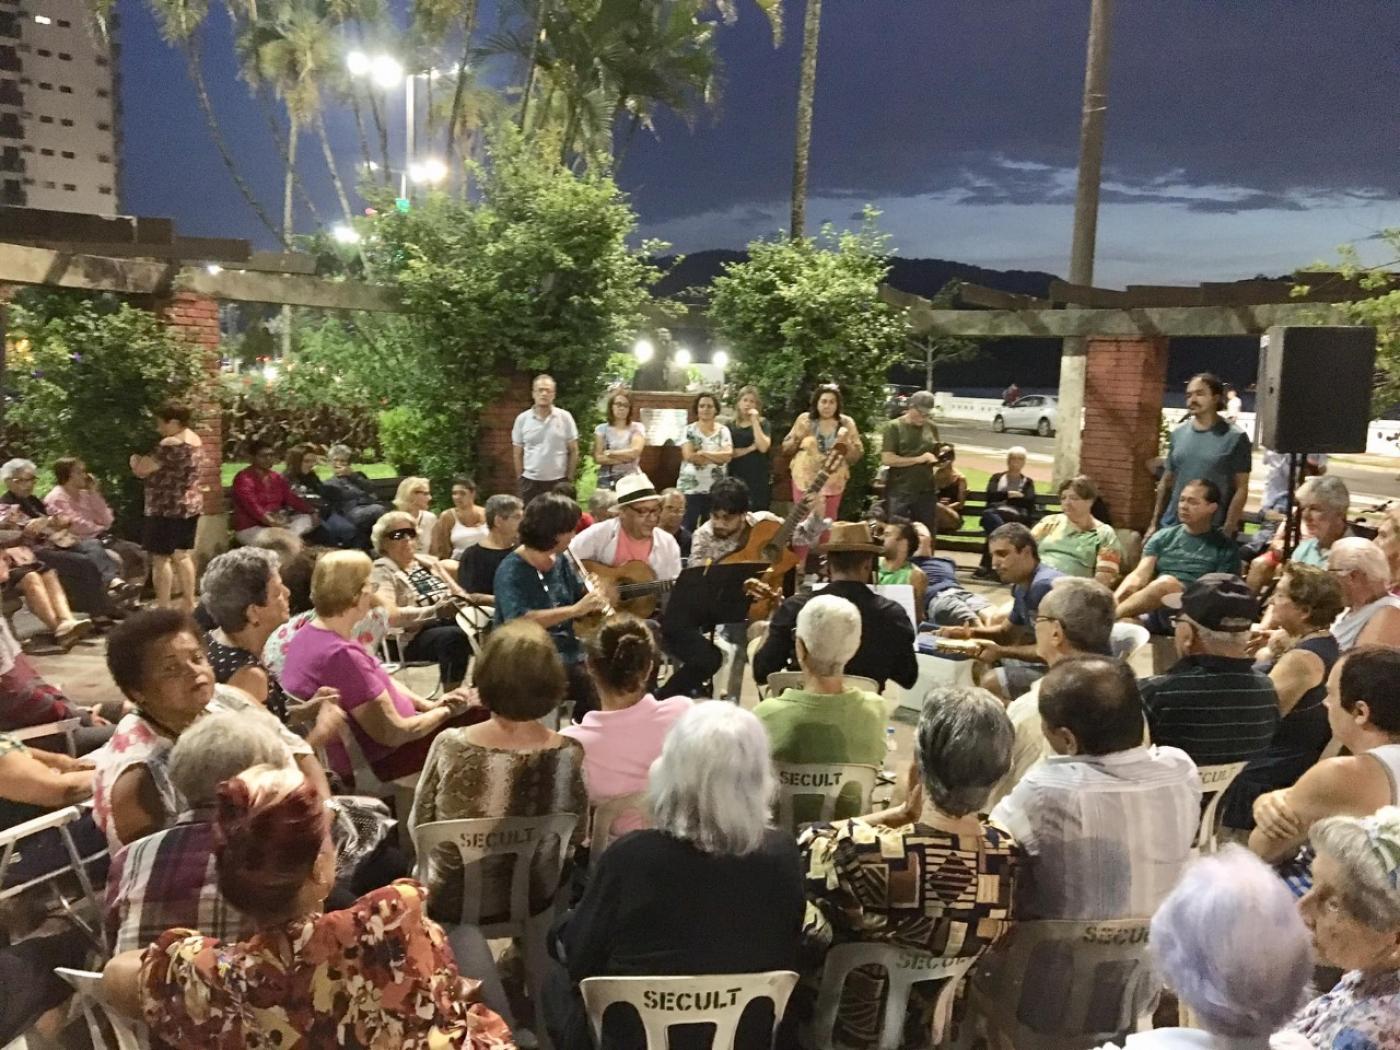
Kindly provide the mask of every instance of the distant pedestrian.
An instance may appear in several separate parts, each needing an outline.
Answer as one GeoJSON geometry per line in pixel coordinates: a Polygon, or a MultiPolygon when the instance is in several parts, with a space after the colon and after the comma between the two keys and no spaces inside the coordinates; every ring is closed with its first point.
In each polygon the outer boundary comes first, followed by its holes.
{"type": "Polygon", "coordinates": [[[1012,405],[1021,398],[1022,393],[1017,383],[1013,380],[1009,386],[1003,392],[1002,397],[1003,405],[1012,405]]]}
{"type": "Polygon", "coordinates": [[[1225,419],[1232,424],[1238,424],[1239,418],[1242,412],[1242,400],[1234,387],[1227,385],[1225,390],[1226,406],[1223,414],[1225,419]]]}

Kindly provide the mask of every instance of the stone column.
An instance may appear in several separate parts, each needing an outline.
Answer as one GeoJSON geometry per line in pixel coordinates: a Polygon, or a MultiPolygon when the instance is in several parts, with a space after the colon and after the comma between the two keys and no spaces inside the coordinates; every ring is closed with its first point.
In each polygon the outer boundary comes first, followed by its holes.
{"type": "MultiPolygon", "coordinates": [[[[1162,401],[1166,376],[1168,345],[1166,337],[1125,339],[1091,338],[1088,342],[1081,472],[1093,478],[1112,512],[1115,525],[1144,532],[1150,521],[1154,504],[1155,480],[1144,464],[1158,454],[1162,401]]],[[[1071,423],[1062,418],[1061,427],[1071,423]]]]}

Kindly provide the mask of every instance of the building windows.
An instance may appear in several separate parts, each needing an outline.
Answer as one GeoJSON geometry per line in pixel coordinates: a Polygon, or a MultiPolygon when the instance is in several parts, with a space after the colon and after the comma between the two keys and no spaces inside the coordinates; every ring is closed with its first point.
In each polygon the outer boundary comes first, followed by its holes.
{"type": "Polygon", "coordinates": [[[54,121],[54,117],[46,115],[42,115],[38,118],[40,123],[47,124],[52,124],[54,121]]]}
{"type": "Polygon", "coordinates": [[[36,54],[41,57],[52,57],[52,51],[48,49],[41,48],[36,50],[36,54]]]}
{"type": "Polygon", "coordinates": [[[56,183],[52,181],[45,181],[42,188],[51,190],[56,188],[56,183]]]}
{"type": "Polygon", "coordinates": [[[61,157],[65,159],[75,159],[75,155],[74,151],[61,151],[61,157]]]}
{"type": "Polygon", "coordinates": [[[102,98],[105,99],[110,97],[110,90],[103,88],[99,88],[96,93],[98,98],[102,98]]]}
{"type": "Polygon", "coordinates": [[[57,21],[57,25],[62,28],[71,28],[71,22],[68,20],[60,19],[57,21]]]}
{"type": "Polygon", "coordinates": [[[3,202],[12,205],[23,205],[28,201],[21,180],[15,179],[5,179],[3,186],[3,202]]]}
{"type": "Polygon", "coordinates": [[[74,126],[74,121],[70,119],[65,118],[65,119],[60,120],[60,125],[64,127],[70,127],[70,128],[74,126]]]}
{"type": "Polygon", "coordinates": [[[41,14],[35,14],[33,17],[34,22],[41,25],[52,25],[52,20],[49,16],[41,14]]]}
{"type": "Polygon", "coordinates": [[[68,192],[76,192],[77,188],[76,184],[68,183],[63,184],[63,189],[68,192]]]}
{"type": "Polygon", "coordinates": [[[111,131],[111,124],[107,122],[97,122],[96,128],[100,131],[111,131]]]}
{"type": "Polygon", "coordinates": [[[54,156],[54,150],[49,148],[41,148],[40,153],[43,156],[51,157],[54,156]]]}
{"type": "Polygon", "coordinates": [[[97,157],[98,162],[104,164],[111,163],[111,159],[110,155],[104,154],[98,154],[97,157]]]}
{"type": "Polygon", "coordinates": [[[109,58],[100,55],[95,57],[95,64],[100,67],[107,67],[109,64],[109,58]]]}
{"type": "Polygon", "coordinates": [[[38,87],[42,90],[53,90],[53,84],[49,82],[39,82],[38,87]]]}
{"type": "Polygon", "coordinates": [[[58,89],[59,93],[66,94],[72,94],[73,90],[71,86],[65,85],[60,85],[58,89]]]}
{"type": "Polygon", "coordinates": [[[113,195],[113,188],[110,186],[100,186],[98,190],[100,195],[113,195]]]}
{"type": "Polygon", "coordinates": [[[59,52],[57,57],[61,60],[66,61],[71,61],[72,57],[71,53],[59,52]]]}

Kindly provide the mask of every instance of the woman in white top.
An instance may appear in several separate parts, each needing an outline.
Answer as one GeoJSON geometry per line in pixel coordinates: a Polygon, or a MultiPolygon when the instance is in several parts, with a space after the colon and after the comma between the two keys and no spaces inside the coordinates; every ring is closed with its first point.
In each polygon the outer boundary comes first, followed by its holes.
{"type": "Polygon", "coordinates": [[[1390,570],[1385,553],[1371,540],[1349,537],[1335,541],[1330,550],[1327,567],[1342,585],[1346,608],[1331,629],[1342,653],[1363,645],[1400,646],[1400,598],[1390,593],[1390,570]]]}
{"type": "Polygon", "coordinates": [[[489,530],[483,509],[475,504],[477,485],[473,479],[464,475],[456,475],[452,483],[452,506],[439,516],[433,529],[428,553],[437,558],[459,560],[466,549],[484,539],[489,530]]]}
{"type": "Polygon", "coordinates": [[[683,459],[676,486],[684,494],[686,507],[681,527],[693,531],[710,516],[710,489],[714,481],[726,474],[726,465],[733,456],[732,435],[728,427],[718,422],[719,404],[717,397],[707,391],[696,395],[692,408],[696,421],[687,425],[681,451],[683,459]]]}
{"type": "Polygon", "coordinates": [[[623,388],[614,392],[608,399],[605,412],[606,421],[595,428],[594,437],[593,456],[598,468],[598,488],[614,489],[621,477],[640,471],[640,459],[645,440],[645,431],[641,422],[629,422],[631,403],[629,392],[623,388]]]}
{"type": "Polygon", "coordinates": [[[1297,1032],[1281,1032],[1305,999],[1313,968],[1309,933],[1299,915],[1291,893],[1269,867],[1239,846],[1227,846],[1220,854],[1202,858],[1191,865],[1152,918],[1147,950],[1154,969],[1191,1016],[1192,1027],[1167,1027],[1127,1036],[1125,1050],[1308,1050],[1312,1044],[1297,1032]]]}
{"type": "Polygon", "coordinates": [[[416,545],[418,553],[426,554],[430,553],[433,531],[437,521],[437,515],[430,510],[431,500],[430,481],[424,477],[410,476],[404,478],[399,484],[394,501],[394,508],[413,517],[418,536],[416,545]]]}

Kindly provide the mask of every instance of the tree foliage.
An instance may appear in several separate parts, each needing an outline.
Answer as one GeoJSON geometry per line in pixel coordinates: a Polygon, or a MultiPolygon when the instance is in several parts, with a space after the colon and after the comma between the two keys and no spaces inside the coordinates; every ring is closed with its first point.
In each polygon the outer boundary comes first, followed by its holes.
{"type": "Polygon", "coordinates": [[[129,523],[141,512],[141,485],[130,473],[128,458],[133,452],[146,450],[156,442],[152,410],[166,399],[194,403],[202,392],[207,376],[201,350],[170,334],[155,315],[110,296],[88,297],[74,293],[33,291],[22,292],[9,307],[7,398],[8,452],[47,465],[60,456],[75,455],[83,459],[120,516],[129,523]]]}
{"type": "MultiPolygon", "coordinates": [[[[733,383],[756,385],[780,435],[809,404],[814,387],[823,382],[840,383],[845,409],[865,434],[873,430],[882,418],[885,377],[905,353],[906,323],[899,314],[879,298],[879,285],[888,272],[884,238],[873,230],[874,212],[868,210],[862,230],[838,233],[828,226],[818,238],[759,241],[749,245],[749,260],[729,265],[714,282],[710,318],[731,349],[733,383]]],[[[855,470],[847,491],[854,498],[864,490],[874,471],[874,450],[855,470]]]]}
{"type": "Polygon", "coordinates": [[[606,172],[575,173],[557,163],[557,142],[526,142],[508,131],[492,146],[490,164],[480,174],[481,199],[469,203],[435,194],[406,212],[381,209],[364,240],[374,271],[396,281],[406,312],[382,333],[382,349],[402,386],[393,396],[394,415],[380,421],[386,453],[440,481],[465,468],[477,469],[478,422],[483,408],[502,394],[508,374],[548,371],[557,379],[560,405],[572,411],[583,427],[595,414],[611,355],[634,339],[657,271],[644,260],[662,246],[628,247],[636,226],[636,216],[606,172]]]}

